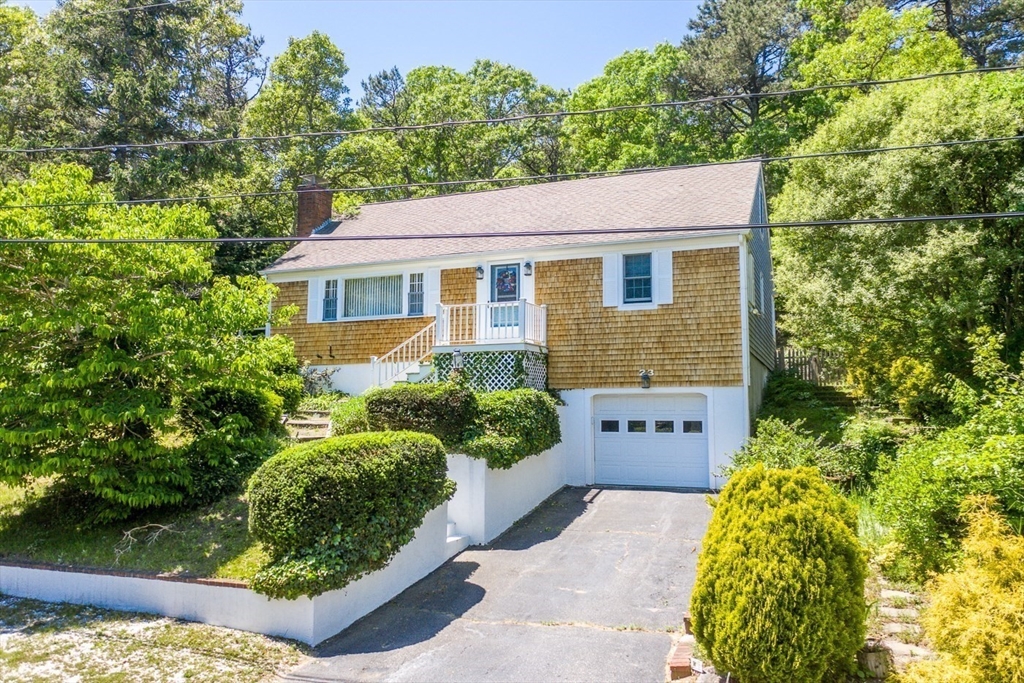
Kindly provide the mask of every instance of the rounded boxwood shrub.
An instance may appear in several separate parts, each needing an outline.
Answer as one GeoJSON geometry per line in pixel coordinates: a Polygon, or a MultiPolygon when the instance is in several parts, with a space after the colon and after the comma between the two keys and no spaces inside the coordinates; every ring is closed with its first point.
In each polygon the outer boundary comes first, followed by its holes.
{"type": "Polygon", "coordinates": [[[267,460],[253,475],[248,486],[250,533],[267,548],[272,561],[258,571],[252,583],[253,589],[272,597],[295,598],[301,595],[313,596],[344,586],[367,573],[383,568],[412,538],[428,512],[453,496],[455,483],[447,479],[446,453],[442,445],[434,436],[409,432],[352,434],[290,448],[267,460]]]}
{"type": "Polygon", "coordinates": [[[525,458],[544,452],[561,442],[560,424],[555,401],[549,394],[532,389],[523,388],[478,394],[478,417],[476,430],[482,432],[463,443],[463,449],[469,456],[485,459],[491,469],[507,469],[525,458]]]}
{"type": "Polygon", "coordinates": [[[463,386],[447,382],[443,383],[404,384],[373,391],[365,395],[368,424],[371,431],[406,430],[428,433],[435,436],[448,446],[461,443],[475,422],[477,415],[477,398],[472,390],[463,386]]]}
{"type": "Polygon", "coordinates": [[[830,489],[813,468],[768,469],[758,464],[734,474],[718,499],[698,563],[698,573],[691,604],[695,638],[719,671],[731,673],[744,683],[774,683],[836,681],[852,670],[856,653],[864,643],[866,607],[864,596],[866,561],[856,535],[856,511],[850,503],[830,489]]]}

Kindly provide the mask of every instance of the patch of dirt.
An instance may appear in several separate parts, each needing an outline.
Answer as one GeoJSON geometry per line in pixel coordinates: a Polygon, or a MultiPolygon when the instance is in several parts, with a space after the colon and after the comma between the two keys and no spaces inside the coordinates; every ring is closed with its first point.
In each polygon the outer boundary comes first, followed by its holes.
{"type": "Polygon", "coordinates": [[[155,616],[111,611],[85,606],[47,603],[0,596],[0,680],[7,682],[65,681],[71,683],[82,681],[262,681],[299,662],[306,650],[302,645],[281,639],[155,616]]]}

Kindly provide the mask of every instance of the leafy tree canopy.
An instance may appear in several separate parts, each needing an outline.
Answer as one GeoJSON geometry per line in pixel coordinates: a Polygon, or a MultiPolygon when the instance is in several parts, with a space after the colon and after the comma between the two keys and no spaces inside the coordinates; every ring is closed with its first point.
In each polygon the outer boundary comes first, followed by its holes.
{"type": "MultiPolygon", "coordinates": [[[[55,477],[99,502],[101,519],[122,516],[135,509],[184,501],[192,487],[189,459],[176,418],[183,406],[204,387],[267,393],[275,386],[276,374],[294,363],[290,340],[248,334],[264,326],[274,287],[257,277],[211,279],[212,246],[200,244],[50,244],[0,246],[0,376],[0,480],[19,484],[35,477],[55,477]]],[[[215,237],[204,210],[187,206],[105,206],[0,212],[0,236],[42,238],[215,237]]],[[[107,186],[93,184],[90,170],[69,165],[36,167],[30,180],[0,189],[0,204],[105,201],[112,197],[107,186]]]]}
{"type": "MultiPolygon", "coordinates": [[[[1007,357],[1018,358],[1024,342],[1024,234],[1020,220],[982,221],[780,230],[775,241],[778,292],[785,298],[781,326],[804,344],[843,351],[861,388],[882,397],[899,391],[901,384],[928,386],[946,373],[967,377],[969,365],[968,333],[985,323],[1007,336],[1007,357]]],[[[897,153],[795,161],[784,186],[774,203],[774,218],[781,221],[988,212],[1019,208],[1021,201],[1021,154],[1019,142],[902,151],[897,153]]],[[[907,145],[916,143],[1016,135],[1024,123],[1024,79],[1019,74],[1002,73],[889,86],[852,99],[795,151],[800,152],[907,145]]]]}

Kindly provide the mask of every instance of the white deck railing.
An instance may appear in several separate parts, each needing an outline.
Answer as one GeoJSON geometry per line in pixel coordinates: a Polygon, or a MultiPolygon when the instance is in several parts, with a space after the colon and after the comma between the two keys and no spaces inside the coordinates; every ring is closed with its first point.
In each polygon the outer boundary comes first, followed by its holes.
{"type": "Polygon", "coordinates": [[[397,377],[423,361],[432,354],[435,343],[435,331],[436,323],[433,322],[419,332],[385,355],[379,358],[371,357],[371,376],[374,386],[382,387],[391,385],[397,377]]]}
{"type": "Polygon", "coordinates": [[[546,325],[547,309],[544,305],[538,306],[522,299],[512,302],[450,305],[438,304],[436,315],[436,344],[440,346],[480,344],[510,342],[523,342],[546,346],[546,325]]]}

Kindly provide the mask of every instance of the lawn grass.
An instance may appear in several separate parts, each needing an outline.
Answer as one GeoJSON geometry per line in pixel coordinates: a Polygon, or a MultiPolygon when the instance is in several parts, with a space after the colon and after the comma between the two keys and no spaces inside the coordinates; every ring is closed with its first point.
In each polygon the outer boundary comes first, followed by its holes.
{"type": "Polygon", "coordinates": [[[41,562],[71,566],[162,573],[176,576],[249,580],[268,558],[262,547],[248,535],[248,507],[241,494],[230,495],[211,505],[191,511],[159,511],[139,515],[131,520],[99,527],[86,527],[78,523],[69,513],[59,510],[52,497],[47,497],[47,483],[38,483],[19,489],[0,484],[0,558],[11,561],[41,562]]]}
{"type": "Polygon", "coordinates": [[[155,616],[111,611],[92,607],[50,603],[0,596],[0,680],[13,682],[60,681],[154,682],[159,681],[259,681],[271,679],[276,672],[297,664],[308,648],[291,641],[155,616]]]}
{"type": "Polygon", "coordinates": [[[827,388],[823,392],[810,383],[793,375],[785,373],[777,373],[772,375],[766,386],[762,404],[759,410],[758,419],[774,417],[788,423],[801,422],[801,428],[822,439],[827,444],[835,444],[841,440],[846,423],[853,417],[856,411],[852,407],[841,405],[834,405],[819,397],[828,395],[827,388]]]}

